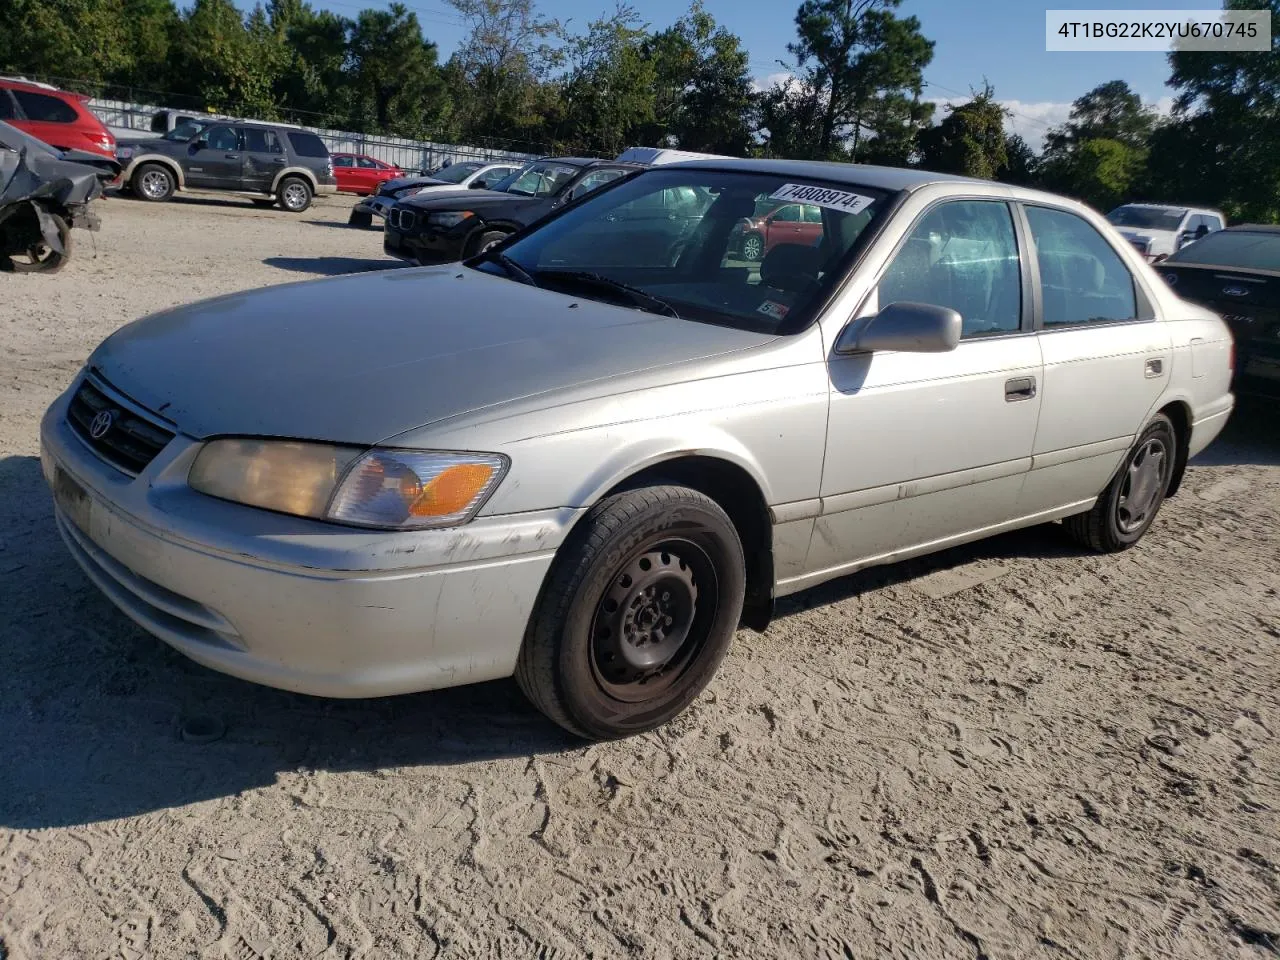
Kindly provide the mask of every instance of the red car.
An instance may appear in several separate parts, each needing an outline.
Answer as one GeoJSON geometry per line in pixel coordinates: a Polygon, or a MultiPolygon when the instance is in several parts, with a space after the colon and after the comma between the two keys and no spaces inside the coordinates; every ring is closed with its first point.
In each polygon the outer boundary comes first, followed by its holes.
{"type": "Polygon", "coordinates": [[[346,153],[333,153],[331,155],[339,192],[352,193],[362,196],[372,195],[380,184],[388,180],[403,176],[403,171],[398,167],[365,155],[346,153]]]}
{"type": "Polygon", "coordinates": [[[88,96],[59,89],[50,85],[17,78],[0,78],[0,119],[56,148],[89,151],[115,160],[116,140],[102,122],[87,107],[88,96]]]}
{"type": "Polygon", "coordinates": [[[820,208],[807,204],[786,204],[763,215],[747,219],[742,225],[740,247],[743,259],[749,261],[760,261],[776,245],[784,243],[811,245],[817,243],[822,236],[823,228],[820,208]]]}

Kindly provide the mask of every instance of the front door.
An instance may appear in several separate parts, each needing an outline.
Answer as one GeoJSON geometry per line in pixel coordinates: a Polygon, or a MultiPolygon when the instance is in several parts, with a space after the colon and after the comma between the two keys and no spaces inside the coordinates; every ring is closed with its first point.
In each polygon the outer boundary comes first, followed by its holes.
{"type": "Polygon", "coordinates": [[[186,182],[188,186],[224,189],[239,189],[241,184],[242,160],[240,137],[236,128],[223,125],[209,126],[196,140],[189,143],[186,174],[186,182]]]}
{"type": "Polygon", "coordinates": [[[275,131],[263,128],[244,127],[240,131],[243,144],[242,189],[266,193],[270,192],[276,176],[287,164],[285,152],[275,131]]]}
{"type": "Polygon", "coordinates": [[[958,310],[964,322],[959,347],[947,353],[880,353],[829,357],[831,397],[821,506],[807,565],[810,574],[890,559],[897,553],[944,543],[1018,518],[1019,490],[1029,468],[1040,405],[1041,358],[1028,304],[1030,285],[1023,272],[1011,206],[996,199],[942,201],[923,214],[886,268],[862,315],[897,301],[930,303],[958,310]]]}
{"type": "Polygon", "coordinates": [[[1031,508],[1045,508],[1088,499],[1101,493],[1136,434],[1141,430],[1170,380],[1173,354],[1168,325],[1159,322],[1136,280],[1116,250],[1091,223],[1071,211],[1027,204],[1024,209],[1034,252],[1042,305],[1040,340],[1044,363],[1043,406],[1034,446],[1035,466],[1023,495],[1031,508]]]}

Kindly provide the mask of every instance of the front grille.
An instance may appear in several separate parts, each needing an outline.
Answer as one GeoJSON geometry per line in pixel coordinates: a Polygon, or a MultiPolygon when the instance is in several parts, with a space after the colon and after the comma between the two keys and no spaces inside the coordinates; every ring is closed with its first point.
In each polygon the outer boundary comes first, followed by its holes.
{"type": "Polygon", "coordinates": [[[144,416],[135,408],[125,403],[104,383],[97,383],[86,377],[72,398],[67,411],[67,421],[79,438],[103,459],[116,468],[132,475],[139,474],[174,437],[174,432],[144,416]]]}
{"type": "Polygon", "coordinates": [[[411,229],[415,221],[415,215],[413,211],[399,208],[393,208],[389,214],[388,219],[392,226],[403,231],[411,229]]]}

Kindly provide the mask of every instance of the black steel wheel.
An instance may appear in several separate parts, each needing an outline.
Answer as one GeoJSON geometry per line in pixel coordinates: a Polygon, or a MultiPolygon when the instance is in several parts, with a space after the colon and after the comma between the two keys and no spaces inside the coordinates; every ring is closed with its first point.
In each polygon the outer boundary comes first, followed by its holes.
{"type": "Polygon", "coordinates": [[[728,648],[741,615],[745,586],[745,567],[740,539],[730,519],[713,500],[689,488],[663,485],[627,491],[605,499],[588,513],[562,548],[550,573],[521,650],[515,678],[531,701],[550,718],[572,732],[589,739],[609,739],[651,730],[680,713],[708,684],[728,648]]]}
{"type": "Polygon", "coordinates": [[[1083,545],[1100,552],[1118,552],[1135,544],[1151,526],[1168,490],[1177,456],[1177,438],[1171,420],[1163,414],[1158,414],[1144,429],[1126,455],[1119,469],[1091,510],[1065,519],[1064,525],[1069,534],[1083,545]]]}
{"type": "MultiPolygon", "coordinates": [[[[65,218],[57,214],[47,212],[55,224],[63,251],[59,252],[38,235],[38,226],[35,233],[36,238],[24,249],[9,253],[7,257],[0,255],[0,267],[15,273],[54,273],[61,269],[70,257],[72,248],[71,229],[65,218]]],[[[31,219],[35,223],[34,214],[31,219]]]]}

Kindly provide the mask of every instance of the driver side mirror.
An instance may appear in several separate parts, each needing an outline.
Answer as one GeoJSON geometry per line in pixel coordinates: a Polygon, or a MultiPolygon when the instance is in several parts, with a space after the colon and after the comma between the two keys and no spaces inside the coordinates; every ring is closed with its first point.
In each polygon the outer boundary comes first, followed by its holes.
{"type": "Polygon", "coordinates": [[[835,343],[834,352],[840,355],[869,352],[887,351],[931,353],[952,351],[959,343],[962,326],[962,317],[956,310],[936,305],[904,301],[898,301],[887,305],[873,316],[853,320],[842,330],[835,343]]]}

